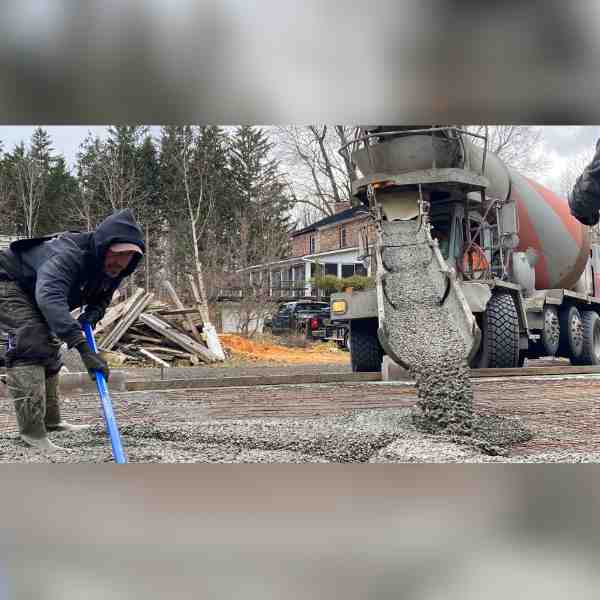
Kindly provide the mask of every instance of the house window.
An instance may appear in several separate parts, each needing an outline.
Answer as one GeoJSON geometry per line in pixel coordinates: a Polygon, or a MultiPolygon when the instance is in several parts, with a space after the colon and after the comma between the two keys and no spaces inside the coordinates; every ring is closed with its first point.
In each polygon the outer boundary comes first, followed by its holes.
{"type": "Polygon", "coordinates": [[[352,277],[354,274],[354,265],[352,264],[342,264],[342,278],[352,277]]]}
{"type": "Polygon", "coordinates": [[[285,288],[287,296],[293,296],[293,288],[294,284],[293,277],[294,271],[292,266],[285,271],[285,288]]]}
{"type": "Polygon", "coordinates": [[[367,276],[367,270],[362,263],[355,263],[351,264],[342,264],[342,278],[351,277],[355,275],[367,276]]]}
{"type": "Polygon", "coordinates": [[[315,235],[313,234],[309,236],[309,254],[314,254],[316,251],[316,244],[315,235]]]}
{"type": "Polygon", "coordinates": [[[339,234],[340,248],[343,248],[347,246],[347,229],[345,225],[341,225],[339,230],[339,234]]]}
{"type": "Polygon", "coordinates": [[[367,276],[367,270],[363,263],[357,263],[354,265],[354,269],[355,275],[366,276],[367,276]]]}
{"type": "Polygon", "coordinates": [[[332,275],[337,276],[337,271],[338,267],[336,263],[325,263],[325,275],[332,275]]]}

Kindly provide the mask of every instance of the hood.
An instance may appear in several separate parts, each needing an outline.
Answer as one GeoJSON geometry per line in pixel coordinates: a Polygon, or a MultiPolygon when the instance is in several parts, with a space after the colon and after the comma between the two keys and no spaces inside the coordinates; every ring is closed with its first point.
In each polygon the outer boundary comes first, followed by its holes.
{"type": "MultiPolygon", "coordinates": [[[[103,263],[104,257],[108,249],[112,244],[125,242],[135,244],[145,253],[145,247],[142,231],[136,222],[133,213],[129,208],[112,214],[103,221],[96,229],[92,237],[95,251],[95,255],[99,263],[103,263]]],[[[142,257],[140,254],[135,254],[132,258],[127,268],[120,275],[125,276],[133,272],[138,265],[142,257]]]]}

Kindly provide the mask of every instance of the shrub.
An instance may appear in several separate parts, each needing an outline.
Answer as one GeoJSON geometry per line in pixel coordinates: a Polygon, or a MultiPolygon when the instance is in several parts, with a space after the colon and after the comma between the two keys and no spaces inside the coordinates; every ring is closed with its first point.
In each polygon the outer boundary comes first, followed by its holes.
{"type": "Polygon", "coordinates": [[[331,275],[324,275],[316,277],[311,280],[312,284],[321,290],[327,295],[332,293],[337,292],[342,290],[342,280],[335,276],[331,275]]]}
{"type": "Polygon", "coordinates": [[[357,275],[353,275],[355,276],[348,277],[341,280],[341,290],[350,287],[356,290],[363,290],[373,288],[375,287],[375,282],[374,277],[369,276],[357,275]]]}
{"type": "Polygon", "coordinates": [[[347,288],[352,288],[358,291],[373,288],[375,287],[375,279],[371,276],[356,275],[341,279],[332,275],[317,276],[311,280],[312,284],[321,289],[326,296],[336,292],[340,292],[347,288]]]}

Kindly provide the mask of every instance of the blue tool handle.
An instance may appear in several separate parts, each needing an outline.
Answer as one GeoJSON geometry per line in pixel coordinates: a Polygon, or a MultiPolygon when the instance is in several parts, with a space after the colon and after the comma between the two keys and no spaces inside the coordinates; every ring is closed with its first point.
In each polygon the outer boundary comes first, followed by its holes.
{"type": "MultiPolygon", "coordinates": [[[[101,371],[95,370],[95,380],[102,404],[105,420],[111,443],[114,459],[117,464],[123,464],[127,462],[122,446],[118,428],[112,407],[112,403],[104,375],[101,371]]],[[[97,352],[97,348],[93,334],[92,325],[85,320],[82,325],[87,342],[93,352],[97,352]]]]}

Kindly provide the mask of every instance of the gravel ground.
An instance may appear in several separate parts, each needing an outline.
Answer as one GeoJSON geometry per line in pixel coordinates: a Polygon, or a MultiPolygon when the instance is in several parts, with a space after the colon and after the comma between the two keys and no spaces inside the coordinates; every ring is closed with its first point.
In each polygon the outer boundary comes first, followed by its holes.
{"type": "MultiPolygon", "coordinates": [[[[412,423],[412,408],[358,411],[349,416],[296,418],[208,419],[204,422],[191,424],[171,423],[160,425],[126,425],[121,428],[122,442],[130,462],[153,463],[157,462],[176,463],[418,463],[545,462],[600,462],[600,454],[565,451],[506,457],[485,455],[470,445],[454,443],[450,438],[424,434],[416,430],[412,423]]],[[[14,434],[0,436],[0,462],[55,463],[99,463],[112,461],[111,449],[103,427],[96,425],[87,431],[76,434],[55,433],[50,435],[54,442],[65,447],[65,451],[47,456],[25,447],[14,434]]]]}
{"type": "MultiPolygon", "coordinates": [[[[524,380],[517,378],[503,381],[481,380],[476,383],[477,429],[491,426],[499,435],[497,442],[509,450],[509,456],[487,456],[476,446],[458,443],[448,436],[427,434],[416,430],[411,417],[416,399],[414,389],[407,384],[327,384],[151,392],[112,394],[125,450],[130,462],[283,463],[342,462],[389,463],[474,463],[491,462],[514,463],[600,463],[600,406],[597,402],[597,379],[586,377],[566,379],[537,377],[524,380]],[[533,440],[523,442],[528,428],[534,432],[533,440]]],[[[93,424],[92,429],[76,435],[53,433],[50,438],[68,450],[47,457],[26,447],[9,428],[0,435],[0,463],[99,463],[112,461],[110,445],[101,422],[97,394],[64,399],[64,412],[68,418],[93,424]]],[[[233,370],[229,367],[199,367],[171,370],[168,377],[185,378],[308,372],[341,372],[345,366],[333,365],[270,366],[252,363],[233,370]]],[[[136,379],[160,379],[160,369],[132,370],[136,379]]],[[[4,409],[6,424],[15,420],[8,404],[4,409]]]]}

